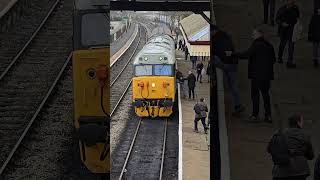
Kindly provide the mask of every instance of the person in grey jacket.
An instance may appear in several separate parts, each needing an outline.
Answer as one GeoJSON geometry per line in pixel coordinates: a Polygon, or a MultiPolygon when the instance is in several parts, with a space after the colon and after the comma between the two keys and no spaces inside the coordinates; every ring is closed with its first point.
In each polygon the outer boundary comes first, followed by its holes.
{"type": "MultiPolygon", "coordinates": [[[[305,180],[310,175],[310,171],[307,160],[313,160],[314,156],[313,148],[311,142],[310,137],[306,135],[302,128],[303,128],[303,119],[302,115],[297,114],[289,117],[289,128],[285,130],[284,134],[287,138],[287,141],[290,159],[290,163],[286,165],[274,165],[272,170],[273,180],[305,180]]],[[[269,154],[270,152],[270,148],[268,148],[269,154]]]]}
{"type": "Polygon", "coordinates": [[[320,180],[320,154],[319,154],[317,159],[315,163],[314,170],[314,180],[320,180]]]}
{"type": "Polygon", "coordinates": [[[194,108],[195,114],[194,127],[194,131],[197,132],[198,132],[198,121],[201,120],[204,130],[205,134],[207,134],[207,129],[205,121],[207,116],[208,108],[205,102],[204,103],[204,98],[200,98],[200,102],[195,105],[194,108]]]}

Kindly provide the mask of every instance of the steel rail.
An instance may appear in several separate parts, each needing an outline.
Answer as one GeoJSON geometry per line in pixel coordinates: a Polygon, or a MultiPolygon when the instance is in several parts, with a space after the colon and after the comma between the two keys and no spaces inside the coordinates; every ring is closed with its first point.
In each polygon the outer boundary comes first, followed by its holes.
{"type": "Polygon", "coordinates": [[[132,79],[131,79],[126,88],[122,94],[120,98],[117,102],[115,106],[112,110],[110,115],[112,118],[113,115],[120,103],[123,99],[128,90],[132,83],[132,79]]]}
{"type": "Polygon", "coordinates": [[[165,153],[166,147],[167,133],[168,119],[166,119],[166,123],[164,131],[163,145],[162,152],[162,157],[160,171],[159,180],[162,180],[163,169],[164,165],[165,153]]]}
{"type": "Polygon", "coordinates": [[[142,117],[141,119],[140,117],[139,122],[135,131],[135,133],[132,141],[130,145],[130,147],[127,154],[123,167],[121,171],[121,173],[119,179],[120,180],[122,180],[123,176],[126,171],[126,167],[128,162],[131,155],[132,150],[137,136],[138,135],[138,131],[139,131],[142,120],[142,117]]]}
{"type": "Polygon", "coordinates": [[[22,141],[25,137],[33,123],[41,111],[46,102],[60,79],[68,64],[69,63],[72,56],[72,53],[70,53],[59,73],[45,96],[33,116],[29,122],[27,126],[24,130],[22,134],[12,150],[11,151],[3,165],[1,167],[0,172],[0,176],[1,176],[12,158],[15,152],[16,152],[22,141]]]}
{"type": "Polygon", "coordinates": [[[1,81],[13,66],[16,62],[21,56],[30,44],[32,41],[36,36],[48,19],[49,17],[52,13],[56,7],[60,0],[56,0],[56,1],[49,11],[45,18],[44,19],[33,34],[28,41],[15,57],[13,59],[9,65],[7,67],[1,74],[0,77],[0,81],[1,81]]]}
{"type": "Polygon", "coordinates": [[[114,86],[113,85],[118,79],[122,74],[123,72],[126,68],[132,59],[136,52],[138,47],[139,47],[141,40],[141,32],[139,29],[139,39],[137,44],[132,54],[131,55],[128,59],[128,60],[125,65],[121,70],[113,81],[112,81],[110,86],[114,86]]]}

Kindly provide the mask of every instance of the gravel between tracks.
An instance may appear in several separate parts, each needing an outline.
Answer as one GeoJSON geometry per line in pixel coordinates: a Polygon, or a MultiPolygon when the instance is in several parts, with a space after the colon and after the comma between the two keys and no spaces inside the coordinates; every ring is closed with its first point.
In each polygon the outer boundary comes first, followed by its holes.
{"type": "Polygon", "coordinates": [[[50,0],[21,0],[17,3],[22,3],[29,4],[22,11],[22,15],[16,22],[13,26],[9,28],[7,32],[0,32],[0,57],[1,58],[0,65],[0,72],[1,74],[9,64],[14,57],[29,39],[45,17],[54,3],[56,1],[50,0]]]}

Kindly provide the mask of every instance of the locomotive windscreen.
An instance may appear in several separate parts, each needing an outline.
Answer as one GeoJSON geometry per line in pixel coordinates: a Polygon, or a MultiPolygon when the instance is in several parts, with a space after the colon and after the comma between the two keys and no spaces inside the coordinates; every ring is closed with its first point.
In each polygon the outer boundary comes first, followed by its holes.
{"type": "Polygon", "coordinates": [[[159,76],[172,76],[172,66],[170,65],[154,65],[154,75],[159,76]]]}
{"type": "Polygon", "coordinates": [[[84,14],[82,17],[82,21],[81,26],[82,24],[81,33],[81,42],[83,46],[104,46],[109,44],[109,19],[106,13],[91,13],[89,14],[84,14]]]}
{"type": "Polygon", "coordinates": [[[135,76],[173,76],[173,66],[171,65],[164,65],[160,64],[162,65],[136,65],[135,68],[135,76]]]}

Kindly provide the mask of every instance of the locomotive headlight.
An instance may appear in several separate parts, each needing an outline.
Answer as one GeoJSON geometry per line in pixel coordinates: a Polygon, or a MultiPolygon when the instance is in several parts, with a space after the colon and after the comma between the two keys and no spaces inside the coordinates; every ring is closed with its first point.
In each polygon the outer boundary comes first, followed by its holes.
{"type": "Polygon", "coordinates": [[[149,59],[146,57],[144,57],[144,60],[147,61],[149,59]]]}
{"type": "Polygon", "coordinates": [[[160,57],[160,61],[161,60],[164,58],[160,57]]]}
{"type": "Polygon", "coordinates": [[[152,88],[155,88],[155,83],[153,83],[151,84],[152,88]]]}

